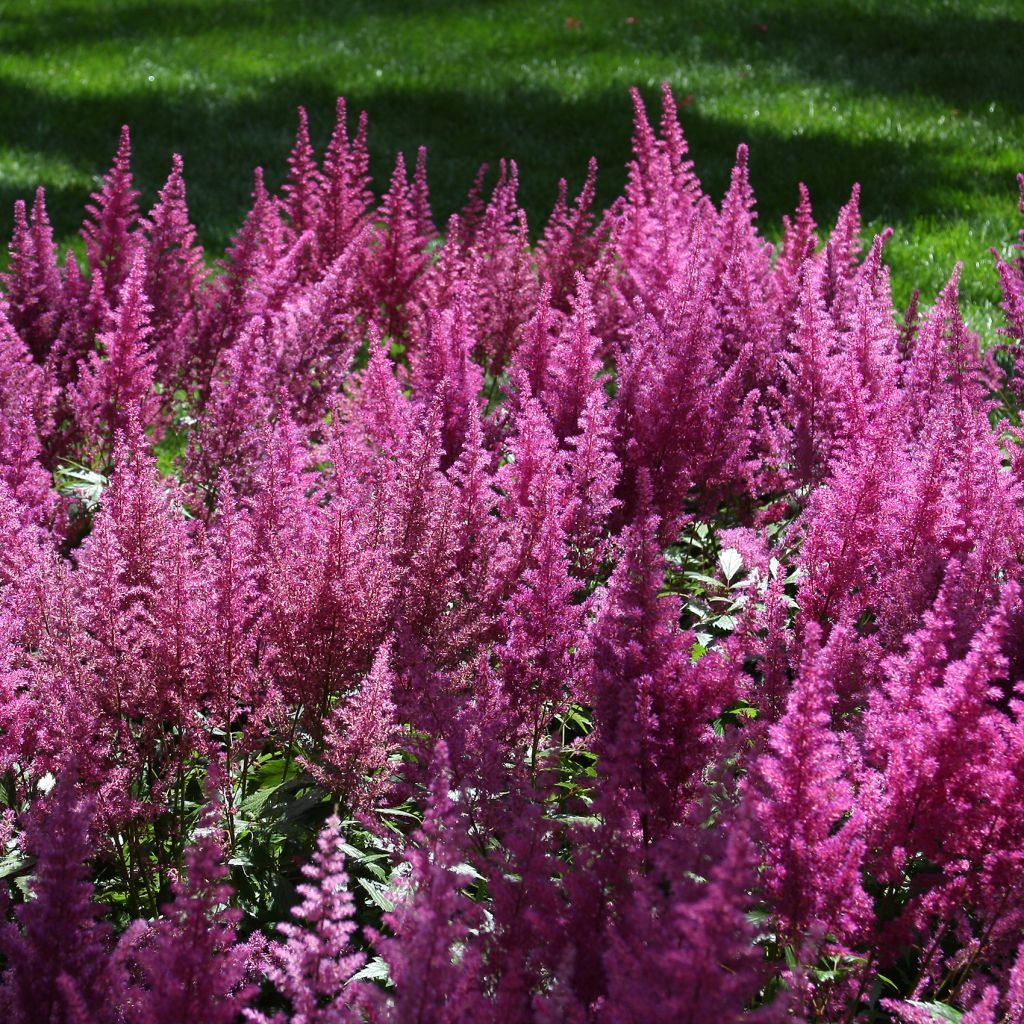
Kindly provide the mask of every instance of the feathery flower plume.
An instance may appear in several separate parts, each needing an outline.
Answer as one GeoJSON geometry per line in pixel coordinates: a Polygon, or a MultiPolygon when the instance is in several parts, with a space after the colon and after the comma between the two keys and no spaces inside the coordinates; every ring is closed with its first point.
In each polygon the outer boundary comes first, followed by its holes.
{"type": "Polygon", "coordinates": [[[159,403],[153,392],[155,361],[150,342],[151,329],[150,316],[152,309],[145,295],[145,255],[143,247],[137,247],[132,258],[130,270],[121,290],[111,329],[100,334],[97,339],[103,350],[92,352],[72,393],[73,406],[80,427],[87,435],[104,439],[108,450],[118,432],[126,430],[133,420],[144,429],[156,424],[159,403]]]}
{"type": "Polygon", "coordinates": [[[10,257],[7,272],[0,276],[5,288],[8,318],[25,342],[37,362],[43,363],[57,337],[65,315],[61,282],[52,230],[46,208],[44,188],[38,187],[31,212],[31,223],[27,220],[24,201],[18,200],[14,208],[15,229],[9,248],[10,257]]]}
{"type": "Polygon", "coordinates": [[[83,225],[81,233],[86,245],[88,263],[91,273],[102,281],[104,299],[111,307],[116,303],[131,268],[136,242],[134,237],[139,214],[137,203],[139,192],[132,187],[130,128],[126,124],[121,130],[119,144],[112,168],[104,178],[100,191],[92,194],[93,202],[86,207],[88,217],[83,225]]]}

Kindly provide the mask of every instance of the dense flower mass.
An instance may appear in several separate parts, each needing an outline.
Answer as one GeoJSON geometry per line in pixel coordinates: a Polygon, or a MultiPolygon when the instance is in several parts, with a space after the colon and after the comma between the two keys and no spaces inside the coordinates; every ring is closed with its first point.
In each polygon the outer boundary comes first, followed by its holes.
{"type": "Polygon", "coordinates": [[[895,313],[883,253],[891,232],[862,243],[857,188],[830,231],[816,225],[806,188],[776,247],[760,236],[744,146],[720,205],[702,191],[667,86],[660,123],[652,124],[638,95],[626,193],[604,212],[595,209],[595,164],[574,202],[563,181],[549,224],[531,237],[512,162],[478,178],[464,209],[441,228],[431,217],[425,152],[397,162],[380,199],[371,190],[364,115],[351,131],[343,101],[323,160],[312,148],[304,110],[280,196],[255,172],[251,210],[221,262],[206,259],[189,216],[181,157],[148,214],[133,184],[128,128],[82,228],[85,260],[58,258],[42,188],[30,208],[19,202],[0,297],[0,913],[0,1016],[13,1024],[339,1024],[343,1022],[573,1024],[740,1021],[1024,1023],[1024,452],[1019,413],[1024,367],[1024,257],[999,262],[1008,340],[983,352],[959,313],[957,267],[932,305],[895,313]]]}

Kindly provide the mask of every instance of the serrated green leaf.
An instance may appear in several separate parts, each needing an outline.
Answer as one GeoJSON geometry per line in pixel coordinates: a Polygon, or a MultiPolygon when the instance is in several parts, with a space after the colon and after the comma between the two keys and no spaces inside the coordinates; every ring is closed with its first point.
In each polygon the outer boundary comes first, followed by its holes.
{"type": "Polygon", "coordinates": [[[385,984],[390,984],[390,976],[389,965],[379,956],[372,959],[350,978],[346,985],[355,982],[370,981],[381,982],[385,984]]]}
{"type": "Polygon", "coordinates": [[[467,876],[475,880],[481,880],[485,878],[477,869],[467,862],[460,862],[453,869],[456,874],[467,876]]]}
{"type": "Polygon", "coordinates": [[[405,818],[410,819],[418,823],[421,819],[415,814],[401,808],[376,808],[376,813],[405,818]]]}
{"type": "Polygon", "coordinates": [[[684,575],[687,580],[702,583],[707,586],[717,589],[721,588],[721,582],[713,577],[703,574],[695,572],[687,572],[684,575]]]}
{"type": "Polygon", "coordinates": [[[558,815],[558,820],[565,823],[581,825],[589,827],[595,827],[599,825],[601,820],[598,816],[586,815],[558,815]]]}
{"type": "Polygon", "coordinates": [[[743,563],[742,555],[735,549],[730,548],[721,552],[719,556],[719,565],[727,581],[731,582],[734,576],[736,576],[742,567],[743,563]]]}
{"type": "Polygon", "coordinates": [[[384,912],[389,913],[394,910],[394,903],[388,898],[384,887],[376,882],[362,878],[355,879],[361,887],[366,891],[369,896],[371,901],[384,912]]]}
{"type": "Polygon", "coordinates": [[[310,792],[288,803],[281,817],[282,821],[293,821],[324,802],[326,795],[325,791],[318,787],[310,792]]]}
{"type": "Polygon", "coordinates": [[[0,878],[8,878],[18,874],[34,863],[35,858],[27,855],[20,850],[14,850],[7,853],[0,862],[0,878]]]}
{"type": "Polygon", "coordinates": [[[948,1004],[940,1002],[926,1002],[908,999],[907,1004],[927,1012],[937,1021],[945,1021],[959,1024],[963,1016],[963,1012],[948,1004]]]}
{"type": "Polygon", "coordinates": [[[244,799],[239,806],[241,812],[248,818],[253,819],[259,816],[264,806],[274,793],[273,789],[262,790],[262,789],[250,794],[244,799]]]}

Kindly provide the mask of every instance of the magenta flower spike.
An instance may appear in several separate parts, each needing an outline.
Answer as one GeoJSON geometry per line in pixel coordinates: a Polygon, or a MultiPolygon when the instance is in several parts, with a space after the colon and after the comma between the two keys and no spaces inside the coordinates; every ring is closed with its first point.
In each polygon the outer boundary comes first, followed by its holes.
{"type": "Polygon", "coordinates": [[[133,176],[131,168],[131,145],[129,127],[122,126],[119,144],[113,165],[103,180],[101,190],[92,194],[92,203],[86,207],[88,215],[81,232],[86,245],[90,273],[102,281],[103,293],[108,304],[113,305],[118,299],[123,285],[130,272],[139,216],[137,201],[139,193],[133,186],[133,176]]]}

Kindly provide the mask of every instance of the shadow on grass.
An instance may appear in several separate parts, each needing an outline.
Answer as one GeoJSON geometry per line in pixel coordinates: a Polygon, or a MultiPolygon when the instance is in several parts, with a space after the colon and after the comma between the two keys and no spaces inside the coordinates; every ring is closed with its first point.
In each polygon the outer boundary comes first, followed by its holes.
{"type": "Polygon", "coordinates": [[[168,37],[197,37],[216,29],[243,27],[274,33],[292,33],[298,24],[336,26],[339,30],[360,25],[367,16],[391,19],[475,8],[473,0],[350,0],[342,5],[335,0],[161,0],[158,4],[148,0],[93,0],[80,6],[56,3],[21,14],[16,11],[5,11],[2,49],[23,54],[46,54],[60,47],[83,47],[115,39],[120,43],[158,43],[168,37]]]}
{"type": "MultiPolygon", "coordinates": [[[[49,91],[0,70],[0,95],[6,137],[44,156],[59,157],[86,175],[100,175],[109,165],[121,122],[133,126],[137,183],[150,203],[168,171],[172,151],[183,153],[193,216],[210,251],[221,251],[246,212],[253,166],[263,165],[272,185],[282,178],[299,102],[308,108],[321,151],[331,126],[336,90],[330,67],[318,67],[232,91],[215,92],[175,85],[105,94],[49,91]]],[[[666,7],[645,1],[630,6],[637,13],[631,51],[676,57],[698,38],[713,60],[785,61],[796,78],[853,82],[858,89],[933,95],[964,110],[997,100],[1010,110],[1023,109],[1010,55],[1024,50],[1024,25],[1013,20],[938,13],[924,18],[891,5],[865,15],[851,4],[767,3],[757,17],[711,1],[666,7]]],[[[498,95],[468,80],[463,89],[413,86],[348,93],[350,112],[369,109],[374,176],[379,189],[385,186],[396,150],[428,146],[435,213],[440,224],[460,204],[479,163],[511,156],[520,164],[523,204],[538,231],[555,197],[558,174],[578,188],[591,154],[599,161],[599,202],[606,205],[624,186],[632,114],[627,93],[617,85],[570,99],[549,89],[522,85],[498,95]]],[[[941,142],[908,147],[884,140],[855,141],[826,130],[789,135],[765,125],[711,117],[691,108],[682,117],[699,173],[711,196],[722,196],[738,142],[747,141],[763,228],[769,233],[795,202],[797,181],[807,181],[821,221],[832,218],[855,180],[862,183],[865,215],[894,225],[927,215],[955,217],[963,195],[1013,188],[984,174],[953,182],[948,164],[955,151],[941,142]]],[[[351,3],[220,0],[206,5],[137,3],[45,8],[29,17],[5,16],[4,49],[44,56],[104,41],[157,49],[165,36],[196,37],[243,22],[275,35],[348,30],[368,17],[409,18],[471,6],[443,1],[351,3]]],[[[85,190],[48,188],[48,199],[58,238],[71,236],[80,222],[85,190]]],[[[556,34],[528,54],[581,52],[614,46],[614,32],[596,25],[593,36],[568,41],[556,34]]],[[[11,201],[32,190],[0,181],[0,232],[9,231],[11,201]]]]}
{"type": "MultiPolygon", "coordinates": [[[[582,32],[508,36],[509,59],[565,54],[609,44],[675,59],[699,39],[706,56],[726,62],[737,60],[785,60],[797,76],[853,82],[860,90],[929,94],[964,110],[998,99],[1008,111],[1024,112],[1024,93],[1018,87],[1019,56],[1024,49],[1024,19],[964,12],[943,4],[915,4],[907,0],[767,0],[757,4],[703,0],[668,5],[661,0],[635,0],[626,7],[594,5],[594,17],[578,21],[582,32]],[[624,11],[629,15],[628,32],[624,33],[624,11]]],[[[162,0],[157,5],[148,0],[97,0],[80,6],[54,3],[21,14],[13,4],[5,10],[0,51],[42,56],[62,47],[86,48],[97,43],[146,44],[158,53],[161,40],[171,37],[195,38],[219,29],[254,29],[280,37],[298,32],[342,35],[362,28],[370,18],[382,25],[439,16],[451,18],[479,15],[480,8],[470,0],[336,0],[162,0]]],[[[493,0],[487,6],[508,24],[536,15],[535,5],[493,0]]],[[[556,25],[564,15],[552,10],[550,21],[556,25]]],[[[443,58],[445,40],[438,39],[439,60],[443,58]]]]}
{"type": "MultiPolygon", "coordinates": [[[[246,211],[253,167],[264,165],[270,183],[280,183],[295,124],[295,103],[300,97],[325,137],[336,97],[320,83],[301,80],[284,83],[244,101],[197,102],[156,93],[108,98],[56,98],[9,82],[0,86],[16,110],[31,110],[36,123],[47,126],[32,139],[33,147],[98,175],[109,166],[122,120],[133,126],[135,179],[149,202],[167,174],[173,150],[183,154],[192,212],[210,249],[222,248],[246,211]]],[[[439,223],[458,208],[480,162],[495,164],[502,155],[518,160],[523,201],[535,230],[544,222],[557,192],[550,168],[566,169],[571,187],[580,185],[590,155],[599,159],[599,202],[608,203],[623,189],[631,128],[629,99],[617,89],[568,104],[552,92],[534,90],[513,92],[499,101],[451,91],[416,90],[374,93],[370,105],[370,135],[375,181],[385,187],[396,149],[427,145],[432,194],[439,223]],[[450,125],[460,126],[455,140],[450,125]]],[[[683,123],[704,188],[717,199],[726,187],[737,144],[750,144],[752,177],[766,231],[795,205],[798,180],[807,181],[819,216],[833,217],[856,179],[862,183],[865,215],[898,222],[931,213],[955,212],[941,145],[906,147],[886,141],[853,142],[832,132],[781,134],[765,127],[684,112],[683,123]]],[[[47,188],[48,203],[58,236],[75,231],[86,196],[75,188],[47,188]]],[[[982,193],[1004,184],[978,174],[957,187],[982,193]]],[[[12,201],[30,190],[0,182],[0,210],[9,211],[12,201]]],[[[349,97],[350,109],[359,109],[359,96],[349,97]]]]}
{"type": "Polygon", "coordinates": [[[721,61],[778,62],[796,79],[852,85],[858,92],[933,98],[965,113],[984,109],[995,100],[1005,112],[1024,113],[1024,94],[1019,87],[1019,60],[1024,48],[1024,18],[962,13],[945,4],[918,5],[916,11],[908,0],[827,0],[769,0],[744,11],[743,5],[683,5],[665,12],[653,30],[643,36],[643,45],[650,53],[669,58],[678,54],[694,34],[701,39],[701,55],[721,61]]]}

